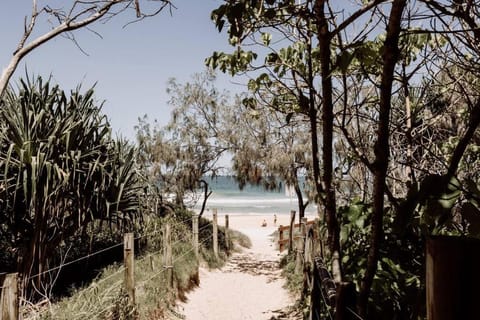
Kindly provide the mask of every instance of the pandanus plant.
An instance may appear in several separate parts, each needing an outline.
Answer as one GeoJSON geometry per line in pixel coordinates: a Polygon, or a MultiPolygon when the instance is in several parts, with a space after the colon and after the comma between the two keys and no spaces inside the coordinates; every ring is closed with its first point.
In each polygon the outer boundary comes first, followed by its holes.
{"type": "Polygon", "coordinates": [[[21,80],[17,90],[11,88],[1,101],[0,112],[0,223],[18,257],[18,270],[23,277],[26,293],[42,287],[43,274],[49,267],[49,257],[63,241],[96,220],[127,225],[138,215],[140,187],[135,163],[136,151],[125,142],[112,140],[108,120],[101,112],[101,107],[95,101],[93,88],[81,94],[79,87],[68,95],[57,86],[39,77],[35,80],[21,80]]]}

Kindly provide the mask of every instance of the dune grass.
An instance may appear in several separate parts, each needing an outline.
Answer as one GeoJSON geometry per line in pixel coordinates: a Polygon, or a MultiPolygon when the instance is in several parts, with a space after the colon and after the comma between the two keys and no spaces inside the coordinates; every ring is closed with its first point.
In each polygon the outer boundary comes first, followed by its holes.
{"type": "MultiPolygon", "coordinates": [[[[101,320],[120,319],[162,319],[174,310],[177,300],[185,301],[187,292],[199,284],[198,269],[200,264],[210,268],[217,268],[223,266],[227,258],[225,252],[224,229],[219,227],[219,241],[220,251],[218,260],[213,253],[208,232],[200,233],[200,256],[197,260],[191,240],[191,226],[187,223],[178,222],[178,216],[175,223],[174,219],[169,220],[172,226],[173,282],[171,286],[167,278],[167,269],[164,265],[163,241],[161,232],[156,232],[166,221],[166,219],[149,221],[144,230],[145,233],[154,233],[154,237],[145,238],[138,240],[142,243],[142,251],[136,255],[135,264],[135,306],[129,305],[128,296],[123,288],[124,274],[124,266],[118,263],[110,265],[102,270],[94,281],[83,287],[70,289],[70,295],[53,304],[48,303],[24,308],[24,319],[37,320],[64,320],[97,319],[101,320]]],[[[251,244],[246,236],[237,231],[230,230],[230,248],[241,246],[247,247],[251,244]]],[[[209,229],[208,222],[204,222],[204,230],[209,229]]]]}

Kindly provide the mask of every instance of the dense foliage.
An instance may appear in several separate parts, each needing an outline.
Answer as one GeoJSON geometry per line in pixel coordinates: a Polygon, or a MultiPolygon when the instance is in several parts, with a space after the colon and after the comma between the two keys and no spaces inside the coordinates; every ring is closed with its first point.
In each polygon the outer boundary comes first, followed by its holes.
{"type": "Polygon", "coordinates": [[[135,163],[136,151],[125,142],[116,141],[111,138],[109,125],[96,103],[91,89],[82,94],[78,88],[69,95],[56,86],[37,78],[33,81],[21,81],[18,90],[10,89],[1,101],[0,118],[0,179],[2,187],[0,191],[1,206],[0,223],[5,238],[18,261],[18,268],[27,286],[32,279],[39,291],[43,272],[49,268],[49,257],[63,241],[86,228],[95,220],[104,220],[109,223],[125,226],[132,222],[138,212],[140,191],[135,163]]]}
{"type": "MultiPolygon", "coordinates": [[[[201,188],[205,203],[211,193],[204,176],[219,173],[221,156],[230,151],[240,185],[251,182],[275,187],[281,179],[295,186],[302,212],[302,193],[298,185],[299,175],[305,175],[312,186],[309,200],[317,202],[324,225],[327,253],[324,257],[330,264],[335,280],[353,282],[357,291],[357,313],[364,319],[409,319],[425,317],[425,239],[431,235],[443,234],[480,237],[480,213],[479,160],[480,91],[478,62],[480,58],[480,4],[476,1],[394,0],[334,2],[321,0],[232,0],[223,2],[211,15],[219,31],[227,30],[232,53],[215,52],[205,61],[210,67],[235,75],[247,75],[249,93],[231,102],[227,94],[215,89],[213,73],[198,74],[186,85],[171,81],[168,88],[174,110],[171,121],[166,128],[151,127],[146,118],[139,120],[137,135],[145,180],[141,189],[136,168],[136,151],[126,143],[112,140],[108,123],[93,98],[93,90],[68,94],[40,79],[22,81],[18,89],[7,90],[0,102],[0,250],[0,263],[16,260],[27,285],[44,286],[42,275],[51,262],[49,251],[61,252],[66,241],[74,239],[89,227],[115,223],[119,230],[130,225],[140,209],[162,215],[166,198],[183,207],[187,195],[194,194],[201,188]]],[[[120,4],[126,1],[97,1],[94,10],[101,4],[120,4]]],[[[66,17],[50,10],[61,21],[66,17]]],[[[25,29],[26,41],[33,30],[25,29]]],[[[19,52],[25,52],[24,43],[20,43],[19,52]]],[[[169,1],[160,1],[162,9],[169,1]]]]}
{"type": "Polygon", "coordinates": [[[474,61],[478,61],[480,36],[478,14],[480,6],[476,1],[463,4],[437,1],[374,1],[334,2],[314,0],[300,2],[292,1],[225,1],[211,14],[219,31],[227,30],[230,44],[234,47],[231,52],[215,52],[206,61],[209,66],[234,75],[250,75],[249,89],[254,96],[243,100],[245,107],[268,119],[265,114],[284,113],[287,127],[293,114],[308,121],[311,140],[309,170],[315,184],[316,199],[324,219],[331,269],[337,281],[354,281],[357,289],[357,312],[365,319],[410,319],[425,316],[424,265],[425,238],[433,234],[478,236],[479,202],[478,157],[480,110],[479,73],[474,61]]]}
{"type": "Polygon", "coordinates": [[[223,169],[221,161],[222,157],[229,149],[228,141],[237,137],[230,124],[235,123],[236,115],[233,111],[234,107],[228,94],[217,89],[215,85],[215,75],[209,72],[195,74],[190,81],[183,84],[179,83],[174,79],[170,80],[167,91],[170,95],[169,103],[173,109],[170,121],[166,127],[161,127],[157,124],[151,125],[146,115],[136,127],[141,161],[149,174],[151,184],[159,186],[162,195],[169,196],[174,203],[181,207],[194,203],[200,198],[204,199],[200,215],[204,212],[206,201],[211,194],[209,186],[209,180],[205,176],[215,177],[223,169]]]}

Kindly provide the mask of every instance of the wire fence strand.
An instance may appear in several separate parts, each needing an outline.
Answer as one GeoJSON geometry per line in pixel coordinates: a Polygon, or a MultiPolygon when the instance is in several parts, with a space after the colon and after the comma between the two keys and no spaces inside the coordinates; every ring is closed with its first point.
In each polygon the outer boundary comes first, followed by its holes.
{"type": "Polygon", "coordinates": [[[322,288],[320,287],[319,289],[323,300],[326,307],[326,309],[330,319],[333,320],[333,319],[329,305],[330,304],[328,304],[323,292],[322,288]]]}
{"type": "Polygon", "coordinates": [[[353,314],[356,318],[360,320],[364,320],[363,318],[349,307],[345,308],[348,309],[346,310],[353,314]]]}
{"type": "MultiPolygon", "coordinates": [[[[71,265],[102,253],[123,245],[123,241],[120,243],[118,243],[111,246],[86,255],[60,265],[38,273],[30,276],[27,280],[30,280],[34,278],[53,271],[58,270],[69,265],[71,265]]],[[[133,239],[137,240],[162,232],[162,228],[149,233],[138,236],[133,239]]],[[[176,223],[177,224],[183,223],[187,221],[191,221],[192,219],[191,217],[176,223]]],[[[201,230],[210,225],[208,224],[200,229],[201,230]]],[[[0,289],[4,289],[1,286],[0,289]]]]}
{"type": "Polygon", "coordinates": [[[205,224],[203,227],[199,228],[198,232],[199,230],[199,232],[209,227],[213,227],[212,226],[211,224],[205,224]]]}
{"type": "Polygon", "coordinates": [[[98,287],[98,285],[113,277],[117,274],[124,271],[125,269],[124,265],[123,267],[122,265],[119,269],[110,275],[106,277],[92,283],[92,287],[91,288],[89,287],[88,289],[92,289],[98,287]]]}
{"type": "MultiPolygon", "coordinates": [[[[49,269],[38,273],[29,277],[28,281],[34,278],[76,263],[119,247],[124,245],[123,241],[110,246],[99,250],[49,269]]],[[[120,266],[120,268],[111,274],[97,281],[94,280],[88,287],[78,292],[80,298],[93,290],[97,289],[99,285],[116,276],[125,270],[125,266],[120,266]]],[[[170,245],[175,246],[182,242],[188,242],[192,241],[192,235],[185,233],[170,245]]],[[[168,269],[166,266],[162,266],[162,269],[134,287],[142,286],[149,281],[160,275],[168,269]]],[[[137,240],[151,236],[164,232],[162,227],[150,232],[142,234],[133,239],[137,240]]],[[[121,284],[123,280],[118,280],[106,289],[104,296],[107,296],[121,284]]],[[[140,262],[164,250],[165,246],[161,245],[160,249],[150,253],[136,260],[136,262],[140,262]]],[[[172,264],[176,263],[195,250],[195,248],[193,247],[175,258],[172,262],[172,264]]],[[[204,246],[209,241],[210,241],[213,235],[212,230],[206,236],[202,236],[204,239],[199,242],[199,246],[204,246]]],[[[198,233],[207,229],[212,228],[212,223],[207,223],[198,229],[198,233]]],[[[110,305],[94,315],[96,317],[109,310],[114,305],[110,305]]],[[[189,218],[174,223],[174,227],[192,220],[190,216],[189,218]]],[[[77,319],[82,319],[86,312],[82,312],[77,319]]],[[[85,300],[84,305],[87,309],[90,303],[85,300]]],[[[6,286],[1,286],[0,290],[6,289],[6,286]]],[[[6,274],[4,271],[0,275],[6,274]]]]}
{"type": "Polygon", "coordinates": [[[67,266],[78,262],[107,251],[112,250],[112,249],[123,245],[123,241],[122,243],[118,243],[109,247],[99,250],[93,253],[88,254],[84,256],[68,262],[64,263],[60,265],[47,270],[36,274],[29,277],[28,280],[30,280],[41,275],[60,269],[67,266]]]}
{"type": "MultiPolygon", "coordinates": [[[[187,251],[181,255],[176,257],[173,261],[173,264],[178,261],[184,257],[188,254],[194,251],[195,249],[196,248],[191,248],[191,249],[187,251]]],[[[205,239],[201,242],[200,241],[199,245],[202,245],[210,239],[207,238],[205,239]]]]}
{"type": "MultiPolygon", "coordinates": [[[[140,235],[134,238],[134,240],[136,240],[144,238],[155,234],[160,233],[162,232],[162,228],[160,228],[158,229],[146,234],[140,235]]],[[[175,221],[175,225],[178,225],[183,224],[189,221],[192,221],[193,219],[192,217],[188,217],[188,218],[179,221],[175,221]]]]}
{"type": "MultiPolygon", "coordinates": [[[[147,282],[157,277],[161,274],[167,270],[167,269],[164,265],[162,269],[162,270],[154,274],[145,280],[144,280],[134,287],[136,287],[137,288],[142,286],[147,282]]],[[[173,261],[174,264],[176,262],[185,256],[195,250],[192,248],[184,253],[180,256],[176,257],[173,261]]],[[[203,244],[208,240],[210,240],[207,238],[198,244],[203,244]]]]}

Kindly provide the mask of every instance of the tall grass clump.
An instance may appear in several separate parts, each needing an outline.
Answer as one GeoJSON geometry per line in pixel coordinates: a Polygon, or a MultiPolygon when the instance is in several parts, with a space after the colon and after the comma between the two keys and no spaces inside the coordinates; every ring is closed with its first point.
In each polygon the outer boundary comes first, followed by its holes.
{"type": "MultiPolygon", "coordinates": [[[[142,191],[136,164],[136,149],[126,142],[113,139],[108,119],[101,113],[101,104],[96,101],[93,88],[82,92],[79,87],[67,93],[57,85],[51,84],[51,79],[44,81],[40,76],[32,80],[28,78],[20,80],[17,88],[10,87],[0,101],[0,231],[9,237],[1,237],[2,245],[8,247],[6,252],[11,254],[15,260],[15,269],[21,274],[23,295],[31,301],[38,301],[51,296],[53,284],[47,271],[58,264],[58,254],[63,260],[71,249],[61,247],[73,237],[83,236],[92,223],[102,221],[110,225],[117,225],[122,229],[130,227],[138,216],[139,200],[142,191]]],[[[13,268],[8,260],[5,265],[7,270],[13,268]]]]}

